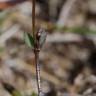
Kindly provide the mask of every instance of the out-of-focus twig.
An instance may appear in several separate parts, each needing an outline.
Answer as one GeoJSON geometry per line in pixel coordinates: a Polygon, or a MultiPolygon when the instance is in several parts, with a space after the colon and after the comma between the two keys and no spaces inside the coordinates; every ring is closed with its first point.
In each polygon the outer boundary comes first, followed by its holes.
{"type": "Polygon", "coordinates": [[[55,42],[59,43],[72,42],[78,42],[82,41],[82,36],[76,34],[70,33],[64,33],[66,34],[62,33],[64,34],[60,33],[62,34],[58,33],[56,33],[52,35],[48,35],[47,38],[47,42],[52,43],[57,43],[55,42]]]}
{"type": "Polygon", "coordinates": [[[61,10],[61,12],[59,18],[57,22],[57,26],[61,27],[65,26],[66,22],[67,21],[70,14],[70,10],[71,11],[74,4],[75,4],[76,0],[67,0],[65,4],[63,6],[61,10]]]}

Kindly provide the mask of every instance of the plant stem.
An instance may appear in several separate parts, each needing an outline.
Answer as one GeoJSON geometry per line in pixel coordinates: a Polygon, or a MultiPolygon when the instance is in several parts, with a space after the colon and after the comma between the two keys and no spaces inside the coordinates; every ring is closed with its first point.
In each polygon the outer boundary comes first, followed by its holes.
{"type": "Polygon", "coordinates": [[[38,96],[41,96],[41,85],[40,74],[40,70],[39,57],[39,53],[40,51],[39,46],[39,42],[36,38],[36,43],[34,51],[35,56],[35,60],[36,70],[36,77],[38,90],[38,96]]]}
{"type": "Polygon", "coordinates": [[[39,58],[39,43],[37,39],[37,32],[35,32],[35,4],[36,0],[33,0],[33,4],[32,13],[32,28],[33,32],[34,42],[34,44],[35,42],[34,47],[35,61],[36,69],[36,77],[38,90],[38,96],[40,96],[41,92],[41,88],[40,77],[40,71],[39,58]]]}
{"type": "Polygon", "coordinates": [[[35,28],[35,0],[33,0],[32,5],[32,24],[33,36],[36,41],[36,37],[35,28]]]}
{"type": "Polygon", "coordinates": [[[36,70],[36,77],[38,89],[38,96],[40,96],[41,92],[41,86],[40,75],[40,71],[39,58],[39,51],[35,51],[35,58],[36,70]]]}

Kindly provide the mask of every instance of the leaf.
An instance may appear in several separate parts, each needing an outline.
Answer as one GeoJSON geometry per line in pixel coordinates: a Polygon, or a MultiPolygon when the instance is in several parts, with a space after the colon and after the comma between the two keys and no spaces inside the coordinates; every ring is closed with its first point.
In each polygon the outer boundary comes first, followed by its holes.
{"type": "Polygon", "coordinates": [[[89,33],[89,28],[83,27],[85,28],[81,27],[76,27],[75,29],[74,27],[72,31],[76,33],[81,33],[82,34],[89,33]]]}
{"type": "Polygon", "coordinates": [[[24,37],[25,43],[29,46],[27,47],[34,48],[34,39],[29,33],[25,32],[24,33],[24,37]]]}
{"type": "Polygon", "coordinates": [[[40,41],[39,42],[41,48],[44,44],[46,40],[47,34],[48,33],[44,32],[46,31],[41,29],[39,32],[41,33],[40,41]]]}

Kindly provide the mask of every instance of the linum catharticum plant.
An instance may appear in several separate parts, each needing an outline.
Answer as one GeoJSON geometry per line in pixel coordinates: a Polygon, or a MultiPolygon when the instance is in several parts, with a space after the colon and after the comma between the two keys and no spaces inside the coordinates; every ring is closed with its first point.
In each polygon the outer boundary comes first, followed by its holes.
{"type": "Polygon", "coordinates": [[[33,30],[32,34],[26,33],[25,31],[24,38],[25,36],[25,41],[29,47],[33,49],[34,51],[35,58],[36,72],[36,76],[38,91],[38,96],[41,96],[42,94],[41,90],[40,77],[40,71],[39,58],[39,54],[40,50],[42,47],[46,39],[47,34],[41,27],[36,33],[35,26],[35,2],[37,1],[33,0],[32,5],[33,3],[32,10],[32,32],[33,30]]]}
{"type": "Polygon", "coordinates": [[[33,48],[35,57],[36,73],[36,77],[38,90],[38,96],[41,96],[42,94],[41,90],[40,77],[40,71],[39,58],[39,54],[40,50],[42,47],[42,46],[44,43],[46,39],[46,35],[47,35],[45,31],[40,28],[36,33],[35,26],[35,6],[36,0],[33,0],[32,5],[33,3],[32,8],[32,32],[33,30],[32,34],[26,33],[25,34],[25,40],[29,47],[33,48]]]}
{"type": "Polygon", "coordinates": [[[45,31],[41,28],[36,32],[35,27],[35,5],[36,1],[34,0],[33,0],[32,5],[33,3],[32,10],[32,32],[33,30],[32,34],[30,34],[26,32],[25,33],[24,35],[26,44],[31,48],[34,50],[35,59],[36,71],[36,76],[38,91],[38,96],[41,96],[42,94],[41,90],[41,86],[40,82],[41,84],[40,79],[40,71],[39,58],[39,54],[40,50],[42,47],[46,39],[46,35],[47,35],[45,31]]]}

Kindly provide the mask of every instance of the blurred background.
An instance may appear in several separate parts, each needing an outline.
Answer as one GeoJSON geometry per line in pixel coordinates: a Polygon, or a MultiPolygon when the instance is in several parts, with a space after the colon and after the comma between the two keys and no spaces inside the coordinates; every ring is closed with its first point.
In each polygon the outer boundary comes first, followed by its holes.
{"type": "MultiPolygon", "coordinates": [[[[42,88],[43,93],[47,96],[96,96],[96,40],[96,0],[36,0],[36,28],[44,28],[48,34],[46,42],[40,53],[41,80],[42,88]]],[[[29,96],[33,92],[37,93],[36,76],[34,61],[34,55],[33,50],[26,45],[24,39],[24,32],[32,32],[32,0],[0,0],[0,96],[12,96],[12,94],[6,89],[5,82],[10,88],[10,86],[21,92],[23,96],[29,96]]]]}

